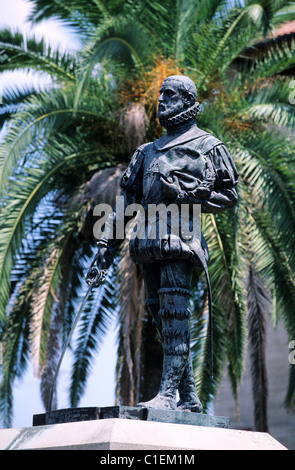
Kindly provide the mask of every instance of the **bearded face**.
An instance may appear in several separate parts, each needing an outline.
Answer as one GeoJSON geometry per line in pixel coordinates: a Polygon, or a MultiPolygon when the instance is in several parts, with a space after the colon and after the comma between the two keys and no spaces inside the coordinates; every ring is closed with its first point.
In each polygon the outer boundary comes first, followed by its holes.
{"type": "Polygon", "coordinates": [[[161,120],[165,120],[171,117],[175,116],[184,111],[187,107],[184,102],[182,94],[179,89],[178,85],[173,83],[165,84],[165,81],[161,88],[160,93],[158,111],[158,118],[161,120]]]}
{"type": "Polygon", "coordinates": [[[184,85],[183,81],[187,79],[186,77],[181,77],[176,79],[166,79],[163,83],[160,92],[160,96],[158,100],[159,103],[158,108],[158,117],[162,126],[167,127],[174,126],[177,122],[177,117],[182,117],[178,122],[182,122],[192,118],[197,114],[194,109],[196,106],[196,100],[194,94],[187,90],[184,91],[184,85]]]}

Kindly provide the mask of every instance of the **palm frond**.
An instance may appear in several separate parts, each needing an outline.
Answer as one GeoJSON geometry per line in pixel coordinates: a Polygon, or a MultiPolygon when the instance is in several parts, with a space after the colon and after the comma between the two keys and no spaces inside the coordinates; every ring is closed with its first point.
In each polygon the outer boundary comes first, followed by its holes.
{"type": "Polygon", "coordinates": [[[72,125],[77,115],[89,119],[96,119],[101,122],[103,116],[98,112],[94,111],[92,107],[90,109],[85,106],[85,109],[79,108],[75,110],[75,118],[72,99],[74,98],[74,93],[65,93],[63,90],[55,90],[54,94],[48,93],[42,93],[35,97],[31,97],[24,107],[11,121],[9,131],[5,136],[0,153],[0,192],[3,192],[7,187],[9,183],[9,179],[15,167],[20,161],[24,162],[32,152],[42,149],[44,145],[44,129],[45,123],[47,128],[46,138],[50,137],[51,133],[61,132],[72,125]]]}
{"type": "MultiPolygon", "coordinates": [[[[290,231],[288,236],[283,235],[285,229],[288,230],[290,220],[285,220],[279,231],[274,222],[281,219],[282,214],[284,210],[283,207],[276,206],[275,210],[269,206],[263,207],[265,200],[262,200],[259,190],[262,181],[256,180],[246,179],[245,184],[242,184],[243,199],[245,203],[246,214],[244,232],[251,234],[251,245],[250,250],[253,255],[253,260],[257,274],[263,281],[267,287],[275,301],[276,307],[273,313],[273,320],[276,324],[278,319],[275,315],[279,315],[284,321],[289,338],[293,338],[295,331],[294,315],[289,313],[294,311],[295,305],[294,253],[294,236],[290,231]]],[[[292,378],[292,370],[290,370],[287,405],[292,407],[292,397],[294,394],[294,382],[292,378]]],[[[260,178],[267,178],[265,171],[260,173],[260,178]]],[[[245,247],[246,256],[249,256],[249,246],[245,247]]],[[[272,192],[274,197],[279,194],[278,189],[272,192]]],[[[241,183],[244,183],[244,174],[240,173],[242,178],[241,183]]],[[[282,189],[287,189],[287,184],[282,189]]],[[[245,235],[245,241],[249,237],[245,235]]]]}
{"type": "Polygon", "coordinates": [[[215,396],[218,385],[222,377],[225,357],[227,356],[229,361],[229,373],[235,398],[237,399],[237,387],[241,381],[244,368],[244,354],[246,334],[245,315],[245,294],[243,284],[238,266],[242,264],[243,259],[237,248],[238,244],[237,229],[238,225],[237,220],[238,210],[233,214],[221,214],[217,217],[212,215],[205,217],[203,230],[207,240],[211,257],[208,267],[211,281],[213,302],[213,336],[214,358],[214,381],[210,380],[209,367],[209,349],[208,330],[206,337],[206,350],[201,381],[204,404],[210,396],[215,396]],[[231,227],[230,235],[227,227],[231,227]]]}
{"type": "Polygon", "coordinates": [[[249,6],[248,8],[237,8],[232,10],[226,17],[214,19],[210,22],[202,24],[199,31],[192,36],[186,57],[190,60],[189,65],[195,69],[201,69],[204,78],[199,77],[199,86],[204,87],[207,81],[215,75],[224,72],[237,56],[241,52],[242,52],[249,42],[250,38],[258,31],[259,27],[253,14],[253,7],[249,6]]]}
{"type": "Polygon", "coordinates": [[[69,25],[75,30],[88,36],[90,33],[89,29],[93,32],[97,26],[106,20],[108,20],[112,14],[116,12],[113,5],[109,5],[109,3],[102,0],[91,0],[87,5],[78,0],[70,0],[66,2],[58,2],[54,0],[47,1],[41,0],[37,0],[33,2],[33,7],[31,12],[29,18],[33,23],[38,23],[42,21],[53,17],[63,21],[65,25],[69,25]]]}
{"type": "Polygon", "coordinates": [[[195,18],[198,18],[198,14],[203,10],[204,5],[200,5],[200,3],[193,0],[178,0],[173,2],[169,0],[165,0],[161,2],[150,0],[145,8],[142,8],[138,14],[141,21],[152,34],[156,36],[156,40],[159,50],[165,56],[174,57],[176,61],[184,58],[184,51],[190,37],[195,28],[195,18]]]}
{"type": "Polygon", "coordinates": [[[241,75],[245,79],[253,82],[258,79],[262,81],[264,79],[280,75],[287,75],[294,66],[295,59],[294,58],[295,42],[294,38],[289,41],[287,39],[281,43],[283,44],[270,43],[266,51],[261,54],[259,52],[259,47],[254,45],[250,47],[249,52],[257,52],[257,58],[252,58],[247,55],[247,49],[239,56],[243,59],[245,59],[245,64],[242,64],[239,68],[241,75]]]}
{"type": "Polygon", "coordinates": [[[74,352],[74,363],[72,373],[70,391],[70,398],[71,406],[76,407],[84,391],[91,367],[94,361],[94,355],[97,351],[108,328],[110,320],[117,305],[116,285],[112,277],[113,271],[113,267],[109,272],[105,282],[93,295],[91,300],[82,315],[80,323],[79,331],[74,352]]]}
{"type": "Polygon", "coordinates": [[[0,71],[14,70],[24,68],[32,68],[35,70],[49,73],[54,77],[69,81],[75,81],[76,77],[76,62],[73,56],[69,54],[61,54],[58,50],[54,51],[46,45],[44,40],[39,41],[34,38],[25,39],[21,33],[14,33],[7,29],[0,31],[0,71]]]}
{"type": "Polygon", "coordinates": [[[69,155],[65,155],[64,151],[69,150],[65,148],[60,151],[55,152],[50,161],[45,162],[42,167],[25,169],[22,174],[18,174],[18,180],[12,183],[10,190],[9,199],[2,211],[2,215],[5,221],[1,229],[0,240],[1,253],[0,260],[1,298],[0,305],[1,319],[5,319],[6,306],[9,298],[10,286],[10,274],[13,264],[14,257],[19,251],[22,244],[22,238],[26,232],[26,226],[36,207],[48,190],[54,188],[53,176],[72,161],[80,159],[89,155],[96,155],[101,152],[97,149],[91,150],[84,152],[73,153],[69,155]],[[22,192],[19,194],[19,186],[21,183],[22,192]]]}
{"type": "Polygon", "coordinates": [[[279,10],[276,13],[273,18],[272,22],[274,26],[283,24],[284,23],[289,22],[295,19],[295,7],[294,2],[291,2],[291,4],[283,7],[279,10]]]}
{"type": "Polygon", "coordinates": [[[21,109],[21,104],[25,102],[29,97],[37,95],[36,89],[33,87],[19,87],[15,86],[12,88],[7,88],[2,91],[2,105],[0,108],[0,128],[1,130],[7,120],[8,120],[21,109]]]}
{"type": "Polygon", "coordinates": [[[143,79],[145,78],[145,65],[146,61],[149,56],[148,52],[150,48],[151,39],[147,36],[146,32],[142,26],[136,23],[124,20],[119,18],[98,30],[96,37],[89,43],[83,52],[83,57],[75,105],[77,107],[80,99],[89,83],[95,66],[102,63],[104,59],[109,60],[126,69],[134,71],[141,74],[143,79]]]}
{"type": "Polygon", "coordinates": [[[289,83],[276,83],[273,87],[265,88],[250,99],[249,106],[242,111],[242,114],[246,114],[250,117],[266,123],[272,123],[275,125],[284,127],[285,126],[294,129],[295,123],[295,112],[294,107],[289,100],[290,92],[289,83]]]}
{"type": "Polygon", "coordinates": [[[118,266],[118,278],[120,285],[120,292],[119,296],[120,308],[119,315],[121,327],[119,333],[120,336],[119,355],[121,350],[122,357],[119,357],[120,367],[120,371],[118,375],[117,394],[119,390],[120,401],[125,404],[130,406],[134,406],[137,398],[139,398],[140,388],[140,365],[141,343],[143,323],[143,317],[145,313],[144,293],[143,292],[142,277],[138,275],[138,269],[131,260],[129,254],[129,238],[127,237],[123,244],[121,251],[121,259],[118,266]]]}
{"type": "Polygon", "coordinates": [[[278,236],[289,251],[290,261],[293,265],[294,259],[292,252],[295,243],[294,236],[295,213],[294,200],[294,184],[290,169],[294,155],[293,145],[287,139],[275,134],[263,133],[260,136],[247,138],[241,146],[242,165],[241,172],[241,176],[252,188],[254,194],[264,202],[264,207],[270,215],[272,222],[276,227],[278,236]]]}
{"type": "Polygon", "coordinates": [[[260,22],[260,27],[262,30],[265,37],[270,30],[273,22],[273,19],[278,12],[289,5],[292,4],[292,0],[263,0],[259,1],[251,0],[247,0],[245,3],[246,8],[248,8],[253,19],[260,22]]]}
{"type": "Polygon", "coordinates": [[[25,370],[29,359],[29,353],[30,349],[29,338],[30,310],[29,308],[32,289],[35,280],[32,276],[24,283],[18,291],[18,301],[12,306],[9,318],[5,322],[1,322],[1,339],[3,347],[3,372],[0,387],[0,413],[5,427],[11,426],[13,415],[13,385],[15,378],[20,378],[25,370]]]}
{"type": "MultiPolygon", "coordinates": [[[[275,300],[276,308],[272,313],[273,320],[282,318],[290,339],[295,338],[295,279],[295,221],[294,148],[291,132],[294,128],[294,112],[289,102],[286,77],[294,67],[294,41],[268,41],[265,57],[260,57],[259,46],[250,54],[246,47],[257,42],[271,30],[281,11],[288,10],[292,3],[286,0],[209,1],[181,0],[115,0],[91,0],[90,5],[80,1],[34,0],[31,18],[37,22],[54,16],[75,28],[82,39],[88,38],[89,42],[81,53],[74,57],[51,50],[44,43],[7,30],[0,33],[0,71],[21,68],[44,71],[52,76],[58,86],[45,93],[25,97],[19,91],[8,97],[2,109],[2,122],[8,118],[8,131],[0,152],[1,215],[0,246],[0,276],[1,338],[12,338],[5,344],[4,382],[1,391],[1,409],[9,422],[12,411],[12,387],[14,378],[21,375],[27,363],[32,329],[37,333],[36,350],[42,350],[42,392],[45,404],[52,378],[61,335],[66,336],[72,323],[81,287],[84,263],[90,255],[89,240],[93,240],[91,207],[104,198],[112,204],[119,191],[118,180],[128,158],[124,130],[118,126],[122,109],[129,101],[143,104],[149,117],[148,139],[153,140],[163,133],[156,120],[155,94],[161,74],[184,73],[196,80],[204,111],[198,118],[198,124],[226,143],[235,159],[240,174],[238,210],[205,218],[204,229],[211,253],[210,270],[214,308],[214,382],[209,379],[209,354],[208,321],[205,284],[200,276],[193,288],[195,304],[191,318],[193,358],[198,389],[206,410],[209,410],[227,362],[235,401],[244,367],[246,311],[248,305],[251,332],[262,335],[264,300],[261,283],[266,286],[275,300]],[[62,247],[67,235],[58,226],[58,217],[52,212],[44,213],[57,192],[59,198],[76,217],[66,249],[71,254],[66,266],[62,247]],[[249,242],[251,238],[251,275],[248,279],[248,304],[244,283],[245,274],[249,273],[249,242]],[[69,286],[67,291],[62,290],[66,282],[69,286]]],[[[122,280],[118,365],[118,400],[132,405],[141,394],[141,386],[149,381],[148,368],[144,366],[146,347],[141,347],[146,325],[141,273],[125,256],[120,264],[121,280],[115,271],[105,287],[106,291],[98,291],[84,313],[78,336],[71,392],[73,404],[77,404],[84,391],[94,356],[106,331],[108,315],[115,306],[110,303],[110,290],[122,280]],[[103,307],[97,312],[95,300],[103,307]]],[[[294,406],[295,382],[291,367],[286,403],[290,408],[294,406]]],[[[261,354],[263,342],[258,349],[254,339],[257,354],[261,354]]],[[[65,213],[59,205],[61,221],[65,213]]],[[[257,362],[263,371],[263,359],[257,362]]]]}
{"type": "Polygon", "coordinates": [[[226,358],[226,342],[227,330],[225,312],[220,308],[218,303],[213,302],[213,310],[214,314],[213,327],[213,348],[214,380],[210,376],[210,349],[209,326],[207,295],[207,291],[202,281],[201,280],[196,287],[197,291],[192,308],[191,327],[191,350],[194,373],[197,390],[205,412],[210,412],[213,398],[215,395],[224,370],[224,365],[226,358]],[[203,293],[201,301],[199,300],[200,292],[203,293]]]}
{"type": "Polygon", "coordinates": [[[253,266],[250,265],[246,288],[247,292],[248,320],[248,331],[250,356],[252,379],[252,392],[254,404],[254,416],[255,430],[261,432],[268,432],[267,404],[268,392],[268,386],[267,373],[265,359],[265,325],[266,315],[269,315],[271,310],[271,300],[270,295],[258,275],[253,266]]]}
{"type": "MultiPolygon", "coordinates": [[[[261,213],[259,217],[258,213],[254,214],[255,222],[259,229],[264,247],[268,252],[268,262],[261,274],[265,275],[265,281],[268,282],[271,292],[277,303],[276,313],[283,319],[289,338],[293,338],[295,334],[295,326],[294,315],[290,314],[295,308],[295,286],[294,271],[291,271],[286,255],[280,243],[275,237],[269,224],[270,220],[266,223],[262,220],[261,213]]],[[[293,371],[291,366],[290,370],[289,381],[285,404],[291,409],[294,405],[294,396],[295,392],[293,371]]]]}
{"type": "Polygon", "coordinates": [[[61,274],[61,267],[66,250],[72,234],[71,232],[60,240],[55,240],[49,254],[38,278],[38,289],[36,286],[31,305],[32,314],[31,331],[31,349],[35,364],[35,373],[39,375],[39,366],[44,367],[46,352],[47,340],[51,318],[54,302],[57,302],[57,295],[61,274]]]}

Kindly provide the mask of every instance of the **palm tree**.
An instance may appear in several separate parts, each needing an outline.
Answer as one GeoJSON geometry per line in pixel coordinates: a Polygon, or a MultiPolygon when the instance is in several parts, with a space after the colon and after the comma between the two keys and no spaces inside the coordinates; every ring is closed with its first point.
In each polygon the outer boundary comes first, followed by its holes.
{"type": "MultiPolygon", "coordinates": [[[[59,348],[71,326],[77,299],[83,290],[83,273],[93,253],[92,207],[100,201],[113,203],[119,191],[119,179],[130,158],[130,152],[143,142],[160,136],[162,131],[156,118],[157,95],[162,80],[171,73],[185,73],[196,81],[203,110],[197,124],[225,141],[235,159],[240,175],[238,206],[233,212],[203,217],[203,229],[211,252],[210,271],[214,304],[214,381],[209,378],[206,290],[201,276],[194,279],[191,323],[193,360],[198,388],[206,411],[216,394],[226,363],[236,400],[243,373],[247,335],[252,365],[256,430],[267,430],[267,378],[264,359],[265,317],[270,313],[275,324],[282,317],[290,339],[295,337],[294,227],[295,223],[294,194],[294,145],[291,133],[294,129],[294,107],[288,102],[290,70],[294,64],[294,44],[278,48],[274,45],[265,57],[245,65],[234,62],[254,39],[267,33],[282,11],[292,15],[288,1],[246,1],[244,5],[224,0],[205,2],[191,0],[91,1],[92,8],[77,0],[62,2],[35,0],[31,20],[37,21],[56,16],[75,27],[85,42],[85,48],[75,56],[55,53],[33,38],[25,44],[22,35],[1,31],[1,69],[28,67],[48,72],[55,80],[55,87],[44,93],[15,90],[4,96],[2,122],[8,119],[8,131],[2,144],[0,158],[1,219],[3,223],[0,234],[0,332],[4,347],[4,365],[1,389],[1,411],[8,425],[11,419],[14,378],[22,375],[32,353],[42,378],[42,396],[46,405],[59,348]]],[[[71,403],[75,407],[83,393],[93,357],[108,326],[108,317],[118,312],[120,327],[118,354],[118,400],[130,406],[154,393],[159,375],[160,348],[145,313],[141,271],[131,263],[124,242],[105,284],[93,297],[81,320],[72,372],[71,403]]],[[[291,367],[286,403],[289,408],[295,407],[295,375],[291,367]]]]}

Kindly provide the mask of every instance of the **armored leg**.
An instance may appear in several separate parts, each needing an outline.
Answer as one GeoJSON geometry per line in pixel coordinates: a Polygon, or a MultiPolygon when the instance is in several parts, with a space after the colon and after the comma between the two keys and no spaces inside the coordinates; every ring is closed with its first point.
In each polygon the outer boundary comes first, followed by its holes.
{"type": "Polygon", "coordinates": [[[164,355],[163,362],[162,376],[158,393],[155,398],[147,402],[138,403],[138,406],[156,408],[176,409],[177,405],[176,398],[176,393],[185,367],[188,359],[189,351],[189,326],[188,322],[189,316],[189,311],[187,305],[189,297],[187,290],[176,288],[163,288],[159,290],[160,300],[161,335],[164,355]]]}
{"type": "MultiPolygon", "coordinates": [[[[147,301],[154,323],[159,332],[162,343],[164,354],[162,376],[158,393],[155,398],[147,402],[138,403],[138,406],[146,407],[176,409],[177,405],[182,409],[201,412],[202,407],[198,398],[195,386],[190,354],[189,305],[190,292],[188,288],[190,283],[191,275],[191,266],[184,262],[178,261],[161,263],[161,287],[158,291],[160,310],[157,309],[157,297],[149,297],[147,301]],[[178,405],[176,401],[176,394],[178,388],[180,399],[178,405]]],[[[151,290],[151,284],[158,282],[157,275],[152,278],[149,276],[147,283],[149,296],[153,292],[154,296],[155,289],[151,290]]]]}
{"type": "MultiPolygon", "coordinates": [[[[179,400],[176,407],[180,410],[188,410],[199,413],[202,412],[202,405],[199,399],[196,388],[194,377],[190,347],[189,348],[187,362],[178,386],[179,400]]],[[[192,271],[192,266],[188,263],[184,261],[176,261],[168,264],[167,263],[166,270],[163,271],[164,275],[162,281],[164,285],[173,285],[177,291],[177,286],[183,286],[180,289],[184,294],[186,289],[185,301],[182,301],[182,305],[186,307],[188,313],[190,314],[188,307],[189,303],[190,293],[189,289],[191,281],[192,271]]],[[[189,324],[187,326],[189,330],[189,324]]]]}

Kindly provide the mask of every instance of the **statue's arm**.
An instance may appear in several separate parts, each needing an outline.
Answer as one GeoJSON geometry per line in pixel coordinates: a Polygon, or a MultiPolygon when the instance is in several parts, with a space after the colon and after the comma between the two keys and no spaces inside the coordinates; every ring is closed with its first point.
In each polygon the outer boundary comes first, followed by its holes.
{"type": "Polygon", "coordinates": [[[228,150],[224,144],[220,144],[211,150],[208,155],[214,169],[215,177],[213,188],[209,196],[203,201],[201,201],[202,207],[202,212],[209,213],[216,213],[234,207],[237,202],[238,197],[236,187],[239,177],[238,173],[232,158],[228,150]]]}
{"type": "Polygon", "coordinates": [[[162,175],[161,179],[164,191],[168,199],[179,204],[200,204],[204,213],[216,213],[234,207],[238,198],[236,188],[239,177],[236,167],[228,150],[224,144],[220,142],[214,146],[211,146],[210,150],[203,154],[206,160],[205,166],[201,179],[197,178],[192,174],[188,174],[183,178],[173,177],[171,182],[162,175]]]}
{"type": "Polygon", "coordinates": [[[104,224],[103,233],[97,235],[97,243],[98,249],[96,262],[100,269],[108,269],[113,261],[114,250],[120,246],[124,239],[125,235],[125,227],[129,220],[133,218],[132,216],[126,216],[126,207],[131,204],[141,202],[142,196],[142,163],[143,159],[142,148],[141,146],[134,154],[129,165],[122,176],[121,183],[122,190],[120,198],[120,204],[115,205],[104,224]]]}
{"type": "Polygon", "coordinates": [[[103,225],[103,231],[97,234],[97,245],[98,249],[96,258],[96,262],[100,269],[108,269],[112,263],[115,251],[122,243],[125,237],[125,227],[131,217],[125,217],[126,208],[133,200],[137,199],[135,194],[123,190],[120,199],[120,204],[115,205],[103,225]]]}
{"type": "MultiPolygon", "coordinates": [[[[172,189],[170,184],[170,194],[173,189],[176,198],[174,202],[181,203],[200,204],[204,213],[216,213],[234,207],[238,198],[236,188],[239,177],[237,170],[230,154],[224,144],[221,143],[213,147],[206,155],[207,162],[202,180],[196,180],[195,188],[177,187],[174,181],[172,189]]],[[[168,186],[167,182],[164,183],[168,186]]]]}

